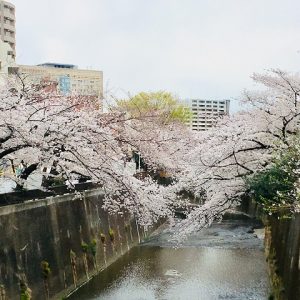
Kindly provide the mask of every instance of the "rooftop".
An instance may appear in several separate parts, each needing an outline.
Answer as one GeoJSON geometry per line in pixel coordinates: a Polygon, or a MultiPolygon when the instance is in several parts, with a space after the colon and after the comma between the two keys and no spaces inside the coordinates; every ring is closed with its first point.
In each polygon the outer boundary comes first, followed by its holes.
{"type": "Polygon", "coordinates": [[[73,69],[77,69],[78,67],[77,65],[69,64],[52,63],[42,63],[44,64],[39,64],[37,65],[43,67],[58,68],[73,69]]]}

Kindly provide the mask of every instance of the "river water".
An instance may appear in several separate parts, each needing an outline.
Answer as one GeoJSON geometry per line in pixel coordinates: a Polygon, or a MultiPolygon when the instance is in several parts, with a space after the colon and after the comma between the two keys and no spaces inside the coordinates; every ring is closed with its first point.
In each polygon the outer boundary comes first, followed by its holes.
{"type": "Polygon", "coordinates": [[[167,229],[141,245],[134,248],[105,270],[95,277],[86,285],[80,289],[69,298],[72,300],[136,300],[157,300],[184,300],[237,299],[241,300],[256,299],[267,299],[270,292],[267,270],[263,248],[262,230],[255,229],[258,225],[250,221],[232,221],[222,222],[191,236],[179,248],[174,248],[172,242],[169,243],[171,231],[167,229]]]}

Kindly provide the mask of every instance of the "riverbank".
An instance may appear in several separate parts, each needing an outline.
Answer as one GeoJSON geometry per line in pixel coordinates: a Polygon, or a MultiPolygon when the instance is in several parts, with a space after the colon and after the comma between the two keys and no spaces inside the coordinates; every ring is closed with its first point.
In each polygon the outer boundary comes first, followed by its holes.
{"type": "Polygon", "coordinates": [[[167,228],[131,250],[70,297],[70,300],[126,300],[143,299],[147,300],[162,299],[192,299],[208,300],[219,299],[267,299],[270,293],[270,289],[264,252],[263,230],[261,222],[251,219],[246,220],[226,220],[191,236],[176,249],[170,239],[173,229],[167,228]]]}
{"type": "Polygon", "coordinates": [[[273,291],[270,299],[283,300],[289,300],[300,299],[300,213],[290,214],[282,211],[272,214],[274,215],[268,217],[266,224],[266,237],[265,241],[266,249],[266,253],[269,269],[269,273],[273,291]]]}
{"type": "Polygon", "coordinates": [[[139,227],[134,220],[125,214],[110,215],[102,209],[104,195],[102,189],[96,189],[84,191],[80,195],[73,193],[65,194],[38,200],[31,200],[20,204],[10,205],[0,207],[0,288],[1,296],[10,299],[20,299],[20,282],[27,292],[31,291],[32,299],[60,299],[90,280],[93,276],[119,258],[131,248],[139,243],[140,239],[145,237],[146,233],[143,228],[139,227]]]}

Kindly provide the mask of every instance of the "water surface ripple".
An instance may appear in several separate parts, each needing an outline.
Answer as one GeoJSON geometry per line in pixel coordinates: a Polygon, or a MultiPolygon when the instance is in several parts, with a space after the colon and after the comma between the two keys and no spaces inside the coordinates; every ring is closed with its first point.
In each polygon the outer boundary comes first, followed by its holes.
{"type": "Polygon", "coordinates": [[[249,221],[226,221],[221,224],[217,224],[192,236],[177,249],[172,248],[173,244],[169,240],[171,232],[167,230],[152,238],[143,244],[134,248],[70,297],[71,300],[151,300],[193,300],[236,299],[240,300],[261,299],[267,299],[269,294],[269,286],[263,247],[263,241],[260,237],[261,232],[252,229],[257,226],[249,221]]]}

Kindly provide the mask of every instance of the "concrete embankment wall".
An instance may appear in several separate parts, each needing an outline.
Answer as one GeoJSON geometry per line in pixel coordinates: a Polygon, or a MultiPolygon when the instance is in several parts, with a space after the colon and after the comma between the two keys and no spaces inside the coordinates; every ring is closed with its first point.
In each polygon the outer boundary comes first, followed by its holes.
{"type": "Polygon", "coordinates": [[[285,214],[283,211],[268,218],[266,229],[265,243],[268,263],[269,264],[270,276],[273,288],[273,295],[274,299],[289,300],[300,299],[300,213],[296,213],[289,218],[289,214],[285,214]]]}
{"type": "Polygon", "coordinates": [[[242,204],[240,209],[244,212],[251,216],[263,219],[265,226],[265,244],[266,256],[269,268],[270,279],[273,290],[273,296],[269,299],[284,300],[293,300],[300,299],[300,213],[296,213],[292,214],[289,210],[282,210],[270,216],[265,214],[259,205],[250,199],[245,199],[242,204]]]}
{"type": "Polygon", "coordinates": [[[142,228],[138,228],[134,220],[125,215],[110,215],[102,209],[103,195],[101,190],[97,189],[84,192],[82,198],[72,194],[63,195],[25,203],[0,207],[0,299],[20,299],[20,280],[24,279],[32,291],[32,299],[60,299],[69,292],[88,280],[91,276],[115,260],[138,242],[140,236],[144,236],[145,232],[142,228]]]}

